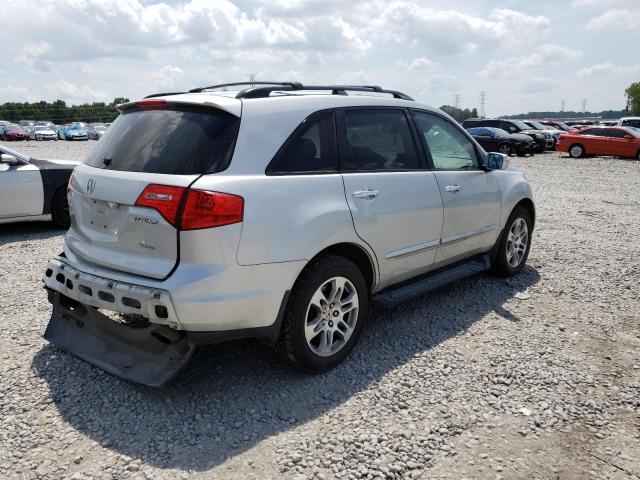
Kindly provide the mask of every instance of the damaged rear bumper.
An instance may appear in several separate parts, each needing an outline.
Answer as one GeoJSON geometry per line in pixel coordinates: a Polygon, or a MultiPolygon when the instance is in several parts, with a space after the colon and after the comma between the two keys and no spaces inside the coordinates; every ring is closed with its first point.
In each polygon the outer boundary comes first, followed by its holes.
{"type": "Polygon", "coordinates": [[[175,378],[186,366],[191,358],[196,347],[185,332],[171,329],[167,326],[150,323],[139,325],[131,325],[120,323],[101,313],[98,309],[79,302],[56,291],[47,288],[49,299],[53,306],[52,316],[45,333],[44,338],[53,344],[113,374],[134,382],[152,386],[163,386],[175,378]]]}

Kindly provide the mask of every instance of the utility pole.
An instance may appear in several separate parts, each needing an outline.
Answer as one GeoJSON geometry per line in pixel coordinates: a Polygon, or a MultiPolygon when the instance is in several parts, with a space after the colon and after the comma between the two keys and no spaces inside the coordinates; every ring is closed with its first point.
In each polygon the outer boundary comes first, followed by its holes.
{"type": "Polygon", "coordinates": [[[460,96],[459,94],[455,94],[454,97],[454,105],[456,109],[459,109],[460,101],[460,96]]]}
{"type": "Polygon", "coordinates": [[[561,106],[560,111],[563,112],[565,111],[565,101],[564,98],[561,102],[561,106]]]}
{"type": "Polygon", "coordinates": [[[586,98],[582,100],[582,115],[584,116],[586,112],[587,99],[586,98]]]}
{"type": "Polygon", "coordinates": [[[254,72],[247,74],[247,76],[251,85],[251,86],[255,86],[255,84],[256,78],[258,74],[257,72],[254,72]]]}
{"type": "Polygon", "coordinates": [[[480,118],[485,118],[486,114],[486,91],[481,91],[480,94],[480,113],[479,111],[480,118]]]}

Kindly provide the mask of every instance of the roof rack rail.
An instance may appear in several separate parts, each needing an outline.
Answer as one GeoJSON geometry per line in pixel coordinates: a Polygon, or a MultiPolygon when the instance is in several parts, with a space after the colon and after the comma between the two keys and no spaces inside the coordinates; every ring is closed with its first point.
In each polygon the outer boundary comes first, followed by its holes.
{"type": "Polygon", "coordinates": [[[302,84],[295,82],[282,82],[252,81],[254,82],[248,81],[250,82],[240,82],[221,84],[204,87],[201,87],[189,90],[188,94],[189,93],[197,93],[202,92],[206,90],[210,90],[220,88],[235,86],[240,86],[249,85],[253,86],[258,85],[267,85],[288,86],[294,88],[301,88],[302,84]]]}
{"type": "Polygon", "coordinates": [[[292,83],[271,84],[265,87],[250,87],[239,92],[235,98],[261,98],[268,97],[272,92],[303,91],[301,90],[312,91],[330,91],[334,95],[347,95],[347,91],[371,92],[389,94],[398,99],[408,100],[413,101],[413,98],[401,92],[393,90],[383,89],[379,86],[373,85],[303,85],[299,83],[292,82],[292,83]]]}
{"type": "Polygon", "coordinates": [[[304,85],[298,82],[261,82],[240,82],[221,84],[192,89],[187,92],[178,92],[158,93],[147,96],[143,98],[151,98],[163,96],[179,95],[185,93],[198,93],[210,90],[229,87],[242,86],[250,85],[236,94],[236,99],[262,98],[269,97],[272,92],[307,91],[330,91],[334,95],[347,95],[347,91],[380,93],[393,95],[393,98],[413,101],[413,98],[399,91],[384,89],[376,85],[304,85]]]}

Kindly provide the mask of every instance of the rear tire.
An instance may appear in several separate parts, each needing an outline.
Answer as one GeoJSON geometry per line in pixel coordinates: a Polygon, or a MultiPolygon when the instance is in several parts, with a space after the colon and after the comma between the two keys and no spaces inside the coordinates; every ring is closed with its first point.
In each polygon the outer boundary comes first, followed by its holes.
{"type": "Polygon", "coordinates": [[[585,154],[585,150],[583,145],[579,144],[574,144],[569,147],[568,151],[569,155],[573,158],[580,158],[584,156],[585,154]]]}
{"type": "Polygon", "coordinates": [[[326,256],[315,261],[303,271],[293,287],[284,316],[282,330],[277,346],[278,351],[291,366],[313,374],[329,370],[343,361],[349,354],[357,342],[364,327],[368,300],[368,291],[366,281],[357,266],[345,258],[336,256],[326,256]]]}
{"type": "Polygon", "coordinates": [[[62,228],[68,229],[70,226],[69,206],[65,187],[61,187],[55,194],[52,204],[52,220],[54,224],[62,228]]]}
{"type": "Polygon", "coordinates": [[[511,214],[502,233],[491,268],[492,272],[499,276],[508,277],[516,275],[523,269],[528,257],[531,245],[531,236],[533,229],[530,211],[523,207],[516,207],[511,214]]]}

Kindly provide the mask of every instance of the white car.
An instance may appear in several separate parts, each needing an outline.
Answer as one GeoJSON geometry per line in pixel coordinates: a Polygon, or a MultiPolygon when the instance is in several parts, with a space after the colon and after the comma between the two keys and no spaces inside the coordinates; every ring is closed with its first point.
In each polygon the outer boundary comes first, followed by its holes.
{"type": "Polygon", "coordinates": [[[617,126],[622,127],[629,127],[633,128],[640,129],[640,117],[625,117],[620,119],[619,119],[617,123],[617,126]]]}
{"type": "Polygon", "coordinates": [[[29,134],[31,139],[38,140],[58,140],[57,132],[46,126],[36,126],[29,129],[29,134]]]}
{"type": "Polygon", "coordinates": [[[415,102],[407,95],[378,87],[306,86],[296,83],[262,85],[228,84],[177,94],[163,94],[119,106],[120,115],[71,178],[69,192],[71,226],[64,239],[64,254],[49,261],[43,280],[54,308],[45,339],[118,376],[150,385],[161,385],[172,379],[187,363],[197,345],[251,336],[275,345],[289,363],[311,373],[326,370],[341,362],[354,347],[365,325],[369,300],[391,306],[455,280],[489,269],[504,276],[521,272],[530,250],[535,214],[531,188],[523,174],[502,154],[487,154],[457,122],[443,112],[415,102]]]}
{"type": "Polygon", "coordinates": [[[65,228],[69,227],[69,218],[66,188],[73,169],[79,162],[59,160],[43,160],[31,158],[18,152],[0,145],[0,224],[21,221],[52,221],[59,226],[65,228]]]}

